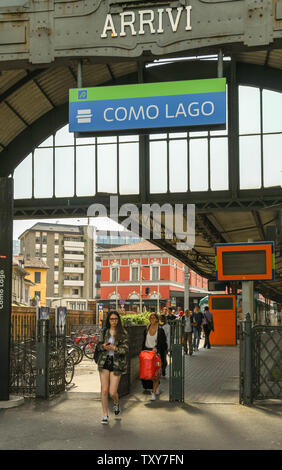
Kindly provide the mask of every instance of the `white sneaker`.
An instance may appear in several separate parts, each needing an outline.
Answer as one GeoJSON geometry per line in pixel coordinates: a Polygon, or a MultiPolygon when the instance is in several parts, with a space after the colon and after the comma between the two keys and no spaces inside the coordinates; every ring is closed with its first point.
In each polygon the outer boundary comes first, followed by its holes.
{"type": "Polygon", "coordinates": [[[160,387],[158,387],[155,394],[158,395],[160,395],[161,391],[160,387]]]}
{"type": "Polygon", "coordinates": [[[150,400],[153,401],[157,400],[156,399],[156,394],[152,393],[151,394],[150,400]]]}
{"type": "Polygon", "coordinates": [[[108,416],[103,416],[101,420],[101,424],[106,425],[109,423],[109,419],[108,416]]]}

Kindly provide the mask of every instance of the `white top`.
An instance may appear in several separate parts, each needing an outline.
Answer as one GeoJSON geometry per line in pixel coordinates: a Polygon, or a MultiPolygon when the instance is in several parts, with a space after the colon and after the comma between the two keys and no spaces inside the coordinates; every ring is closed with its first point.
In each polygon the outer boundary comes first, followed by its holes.
{"type": "MultiPolygon", "coordinates": [[[[114,344],[115,342],[115,338],[111,336],[110,337],[108,341],[109,343],[114,344]]],[[[109,351],[108,351],[107,355],[110,356],[114,356],[114,352],[115,351],[111,350],[109,351]]]]}
{"type": "Polygon", "coordinates": [[[155,348],[157,343],[157,339],[158,329],[155,334],[153,336],[149,334],[149,332],[148,331],[146,337],[145,346],[148,348],[155,348]]]}
{"type": "Polygon", "coordinates": [[[185,316],[185,322],[184,331],[187,332],[192,332],[191,317],[191,315],[188,317],[185,316]]]}

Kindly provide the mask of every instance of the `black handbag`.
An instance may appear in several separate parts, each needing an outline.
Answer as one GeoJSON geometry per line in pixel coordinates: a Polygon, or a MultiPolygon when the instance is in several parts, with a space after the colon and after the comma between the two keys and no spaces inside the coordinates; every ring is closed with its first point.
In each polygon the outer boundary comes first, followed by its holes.
{"type": "Polygon", "coordinates": [[[97,343],[94,351],[94,355],[93,357],[96,364],[97,364],[99,359],[100,353],[103,352],[99,350],[98,345],[98,344],[102,344],[104,341],[106,329],[105,331],[104,329],[103,334],[103,340],[101,342],[97,343]]]}

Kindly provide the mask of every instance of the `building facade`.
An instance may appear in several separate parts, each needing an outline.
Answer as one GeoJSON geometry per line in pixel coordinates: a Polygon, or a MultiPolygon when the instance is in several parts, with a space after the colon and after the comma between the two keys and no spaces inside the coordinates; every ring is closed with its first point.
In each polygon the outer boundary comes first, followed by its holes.
{"type": "Polygon", "coordinates": [[[29,291],[30,298],[32,303],[36,305],[37,304],[41,306],[46,306],[47,281],[47,277],[48,267],[42,259],[38,258],[31,258],[27,257],[24,261],[24,267],[27,272],[27,278],[31,283],[29,291]]]}
{"type": "Polygon", "coordinates": [[[12,274],[12,304],[14,305],[25,306],[23,305],[30,306],[30,297],[31,299],[30,288],[35,284],[31,280],[26,277],[29,276],[29,272],[23,267],[20,259],[16,257],[13,257],[12,274]]]}
{"type": "MultiPolygon", "coordinates": [[[[137,243],[129,245],[125,245],[106,250],[101,253],[101,303],[106,306],[113,307],[123,307],[128,310],[135,305],[138,309],[146,307],[155,310],[164,306],[171,306],[183,308],[184,300],[184,265],[173,257],[148,241],[142,241],[137,243]]],[[[207,280],[192,271],[190,273],[190,303],[198,303],[198,300],[208,294],[207,285],[207,280]]]]}

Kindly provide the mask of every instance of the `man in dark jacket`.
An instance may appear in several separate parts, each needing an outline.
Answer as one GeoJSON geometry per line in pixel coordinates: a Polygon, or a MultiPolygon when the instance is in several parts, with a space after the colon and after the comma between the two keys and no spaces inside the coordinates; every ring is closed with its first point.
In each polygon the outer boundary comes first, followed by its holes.
{"type": "Polygon", "coordinates": [[[199,311],[199,307],[195,305],[194,311],[191,317],[191,323],[193,327],[193,349],[194,351],[198,351],[201,333],[201,330],[203,322],[203,314],[199,311]]]}
{"type": "Polygon", "coordinates": [[[206,346],[209,350],[211,347],[209,339],[210,332],[215,330],[214,329],[213,318],[213,314],[210,312],[208,307],[205,307],[204,312],[204,318],[203,327],[205,335],[205,339],[204,348],[206,348],[206,346]]]}

